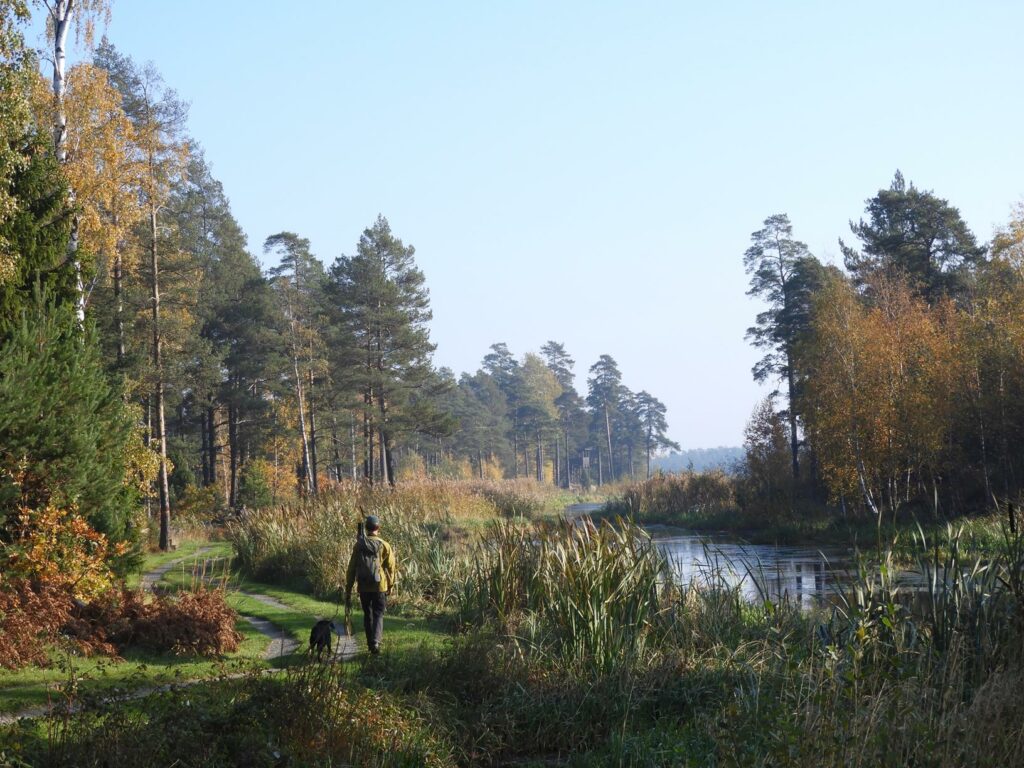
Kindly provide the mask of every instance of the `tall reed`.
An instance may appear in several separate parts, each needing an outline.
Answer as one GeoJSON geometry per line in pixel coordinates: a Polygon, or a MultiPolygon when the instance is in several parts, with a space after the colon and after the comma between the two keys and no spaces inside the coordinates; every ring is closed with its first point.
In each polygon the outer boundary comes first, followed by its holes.
{"type": "Polygon", "coordinates": [[[508,631],[524,630],[523,638],[533,650],[556,654],[562,662],[608,670],[628,659],[642,654],[649,634],[660,613],[659,586],[664,580],[665,561],[647,535],[633,524],[620,521],[616,527],[604,522],[600,527],[563,525],[526,528],[510,522],[496,523],[478,553],[473,574],[463,589],[459,612],[464,621],[479,623],[491,618],[508,631]]]}

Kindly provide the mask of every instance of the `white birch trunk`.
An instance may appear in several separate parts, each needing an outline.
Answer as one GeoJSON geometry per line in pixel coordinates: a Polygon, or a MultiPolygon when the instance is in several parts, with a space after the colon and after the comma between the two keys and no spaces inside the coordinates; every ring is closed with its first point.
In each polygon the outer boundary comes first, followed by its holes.
{"type": "MultiPolygon", "coordinates": [[[[73,15],[76,9],[76,0],[55,0],[54,5],[47,5],[53,26],[54,41],[52,86],[55,103],[55,116],[53,130],[53,137],[55,153],[58,162],[63,165],[67,160],[67,121],[65,101],[67,87],[66,78],[66,45],[73,15]]],[[[81,263],[78,257],[78,215],[72,216],[72,225],[67,247],[67,261],[73,264],[76,282],[76,314],[80,326],[84,325],[85,313],[85,290],[83,280],[81,263]]],[[[69,204],[74,208],[75,198],[75,191],[70,187],[68,191],[69,204]]]]}
{"type": "Polygon", "coordinates": [[[169,499],[169,481],[167,467],[167,450],[164,397],[162,342],[160,315],[159,267],[157,241],[157,218],[156,207],[150,204],[150,235],[152,322],[153,361],[156,379],[155,386],[155,396],[157,437],[160,460],[158,483],[160,510],[160,535],[159,546],[162,551],[167,551],[171,548],[170,525],[171,513],[169,499]]]}

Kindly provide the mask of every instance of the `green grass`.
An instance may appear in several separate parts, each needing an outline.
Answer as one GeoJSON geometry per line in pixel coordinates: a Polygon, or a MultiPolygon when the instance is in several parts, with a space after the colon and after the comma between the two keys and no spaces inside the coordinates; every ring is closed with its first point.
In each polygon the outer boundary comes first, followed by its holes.
{"type": "Polygon", "coordinates": [[[121,661],[98,656],[85,658],[55,647],[50,654],[52,665],[46,668],[28,667],[16,671],[0,670],[0,712],[12,713],[58,701],[63,697],[62,690],[73,684],[80,693],[92,695],[116,694],[130,689],[161,685],[183,680],[221,675],[230,667],[238,668],[265,665],[261,658],[268,641],[249,622],[240,619],[236,626],[245,639],[237,652],[214,660],[128,650],[121,661]]]}
{"type": "MultiPolygon", "coordinates": [[[[215,676],[240,669],[288,666],[302,659],[311,627],[317,618],[331,618],[338,614],[336,602],[319,600],[295,589],[243,579],[226,569],[232,555],[231,544],[222,541],[208,542],[187,541],[175,552],[152,554],[146,557],[143,569],[146,573],[168,562],[182,559],[181,564],[167,572],[158,584],[163,588],[173,590],[194,586],[197,581],[196,571],[216,575],[225,573],[228,582],[227,601],[241,615],[236,626],[245,638],[238,651],[213,660],[128,650],[121,661],[102,657],[85,658],[58,647],[51,648],[51,667],[29,667],[13,671],[0,669],[0,713],[11,713],[45,705],[62,697],[61,691],[74,681],[80,693],[92,695],[115,695],[125,690],[162,685],[183,680],[215,676]],[[299,643],[299,652],[265,661],[263,655],[270,641],[245,620],[243,614],[268,620],[299,643]],[[288,610],[272,607],[240,592],[266,594],[287,606],[288,610]],[[196,557],[196,552],[207,547],[209,552],[196,557]]],[[[415,615],[402,617],[396,610],[385,619],[385,653],[397,653],[424,645],[439,646],[446,634],[445,621],[415,615]]],[[[362,649],[362,614],[355,599],[352,620],[353,630],[362,649]]],[[[132,584],[138,585],[141,577],[136,574],[132,584]]]]}
{"type": "MultiPolygon", "coordinates": [[[[644,537],[627,526],[591,532],[541,525],[525,531],[521,520],[490,526],[468,584],[459,584],[465,635],[452,636],[445,618],[427,618],[397,598],[386,621],[384,657],[361,654],[353,665],[300,664],[300,654],[275,662],[287,668],[279,674],[218,682],[136,702],[97,707],[71,719],[67,765],[149,765],[158,753],[162,764],[200,759],[186,747],[199,743],[218,756],[235,755],[240,744],[253,764],[282,764],[274,749],[296,764],[387,764],[377,755],[393,753],[391,736],[413,737],[403,765],[424,765],[428,754],[443,755],[438,765],[774,765],[953,766],[1014,764],[1024,742],[1024,672],[1019,653],[1024,602],[1024,538],[998,541],[999,521],[993,517],[916,545],[908,535],[907,553],[943,569],[924,607],[901,601],[891,556],[882,569],[867,565],[837,600],[836,609],[805,612],[793,604],[747,603],[736,587],[673,587],[655,579],[656,551],[636,548],[644,537]],[[350,746],[364,743],[363,726],[383,751],[356,759],[350,746]],[[962,557],[975,549],[986,556],[976,568],[962,557]],[[99,757],[78,763],[76,750],[99,757]],[[368,726],[366,715],[387,713],[368,726]]],[[[337,601],[313,598],[301,588],[232,576],[232,605],[273,622],[303,645],[314,618],[339,616],[337,601]],[[240,592],[267,594],[285,607],[268,606],[240,592]]],[[[165,584],[172,589],[193,583],[191,568],[168,572],[165,584]]],[[[361,615],[352,615],[356,637],[361,639],[361,615]]],[[[442,536],[446,548],[460,545],[442,536]]]]}
{"type": "Polygon", "coordinates": [[[130,574],[126,579],[128,586],[133,588],[138,587],[141,582],[142,574],[149,572],[169,563],[181,560],[181,565],[177,568],[191,569],[192,564],[199,560],[222,556],[228,557],[232,555],[232,549],[230,543],[223,541],[209,541],[197,539],[190,539],[179,543],[176,550],[165,552],[152,552],[145,555],[140,572],[130,574]],[[210,549],[208,553],[197,558],[195,553],[202,549],[210,549]]]}

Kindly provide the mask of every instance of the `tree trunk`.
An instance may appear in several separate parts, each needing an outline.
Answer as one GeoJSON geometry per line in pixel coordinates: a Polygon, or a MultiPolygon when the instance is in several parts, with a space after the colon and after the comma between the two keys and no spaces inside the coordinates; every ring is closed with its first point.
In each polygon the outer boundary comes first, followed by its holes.
{"type": "Polygon", "coordinates": [[[358,464],[357,459],[356,436],[356,417],[354,411],[350,415],[350,437],[351,459],[351,478],[354,482],[358,479],[357,474],[357,468],[358,464]]]}
{"type": "Polygon", "coordinates": [[[228,407],[228,437],[229,459],[229,507],[233,509],[237,508],[239,504],[239,490],[240,484],[239,472],[240,466],[237,427],[238,423],[237,412],[233,405],[228,407]]]}
{"type": "Polygon", "coordinates": [[[544,459],[543,448],[543,443],[539,430],[536,437],[537,446],[536,449],[536,478],[539,483],[543,483],[543,463],[544,459]]]}
{"type": "Polygon", "coordinates": [[[565,484],[564,486],[567,490],[570,487],[571,483],[570,456],[569,451],[568,432],[567,427],[565,427],[563,437],[564,437],[565,459],[565,484]]]}
{"type": "Polygon", "coordinates": [[[368,390],[364,395],[363,431],[364,441],[364,477],[372,486],[374,478],[374,434],[371,428],[370,415],[370,409],[372,406],[372,394],[368,390]]]}
{"type": "Polygon", "coordinates": [[[798,433],[797,428],[797,419],[794,398],[794,381],[792,356],[787,347],[786,355],[787,361],[788,409],[788,417],[790,429],[790,438],[792,469],[792,474],[794,481],[799,479],[798,433]]]}
{"type": "Polygon", "coordinates": [[[396,486],[394,452],[390,437],[387,431],[382,431],[380,436],[382,461],[382,480],[387,483],[392,487],[396,486]]]}
{"type": "MultiPolygon", "coordinates": [[[[67,161],[67,117],[65,107],[65,100],[67,87],[66,76],[66,42],[73,15],[76,9],[76,0],[55,0],[52,6],[47,6],[54,36],[52,90],[54,95],[55,111],[53,130],[53,138],[56,160],[63,166],[67,161]]],[[[66,249],[67,261],[73,265],[76,283],[76,314],[80,328],[84,324],[85,314],[85,294],[81,263],[78,257],[78,243],[79,217],[76,212],[71,218],[71,229],[66,249]]],[[[69,187],[67,196],[70,207],[75,210],[75,190],[69,187]]]]}
{"type": "Polygon", "coordinates": [[[332,413],[332,457],[334,465],[334,469],[335,481],[341,483],[343,471],[340,448],[340,440],[338,434],[338,426],[336,413],[332,413]]]}
{"type": "Polygon", "coordinates": [[[115,331],[117,339],[117,361],[119,369],[123,366],[126,353],[124,327],[123,290],[123,274],[122,257],[119,251],[115,254],[113,272],[115,304],[115,331]]]}
{"type": "Polygon", "coordinates": [[[209,464],[208,473],[208,483],[212,485],[217,483],[217,476],[218,444],[216,425],[216,408],[212,405],[208,407],[206,415],[208,441],[208,460],[209,464]]]}
{"type": "Polygon", "coordinates": [[[606,431],[608,451],[609,473],[610,480],[614,482],[615,476],[614,461],[613,454],[612,441],[610,425],[610,419],[607,402],[604,407],[606,424],[606,431]]]}
{"type": "Polygon", "coordinates": [[[310,478],[310,462],[309,445],[305,414],[305,401],[302,383],[302,378],[298,367],[297,356],[293,351],[293,368],[295,379],[297,400],[302,452],[301,464],[302,482],[304,493],[309,493],[313,490],[310,478]]]}
{"type": "Polygon", "coordinates": [[[307,398],[309,417],[309,434],[310,474],[309,478],[310,484],[310,489],[313,495],[318,494],[318,470],[317,445],[315,415],[314,394],[314,377],[312,368],[309,369],[309,388],[307,398]]]}
{"type": "Polygon", "coordinates": [[[167,465],[167,449],[164,401],[162,341],[160,315],[159,268],[157,241],[157,220],[156,207],[150,205],[150,252],[152,319],[152,351],[154,371],[156,379],[154,396],[156,413],[156,436],[160,460],[158,483],[160,510],[160,532],[159,545],[161,550],[166,551],[171,547],[170,530],[171,512],[169,498],[169,485],[167,465]]]}
{"type": "Polygon", "coordinates": [[[378,390],[378,404],[380,416],[380,436],[382,481],[393,487],[395,483],[394,468],[394,460],[388,425],[388,406],[386,394],[381,386],[378,390]]]}
{"type": "Polygon", "coordinates": [[[202,469],[202,487],[207,487],[211,484],[210,479],[209,470],[210,462],[209,458],[210,450],[209,446],[210,442],[208,434],[208,424],[205,411],[200,413],[199,424],[200,422],[200,461],[202,469]]]}
{"type": "Polygon", "coordinates": [[[556,431],[555,435],[554,446],[555,450],[554,455],[554,463],[553,482],[556,487],[562,487],[561,467],[560,444],[556,431]]]}

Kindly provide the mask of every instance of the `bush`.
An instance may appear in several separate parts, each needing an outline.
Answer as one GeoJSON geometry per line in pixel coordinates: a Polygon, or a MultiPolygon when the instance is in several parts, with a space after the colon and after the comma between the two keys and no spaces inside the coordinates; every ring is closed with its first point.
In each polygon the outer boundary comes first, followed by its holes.
{"type": "Polygon", "coordinates": [[[191,484],[185,488],[177,502],[175,509],[176,524],[180,526],[185,523],[204,525],[222,517],[226,510],[222,489],[215,485],[199,488],[191,484]]]}
{"type": "Polygon", "coordinates": [[[47,666],[49,662],[47,647],[56,638],[59,631],[69,620],[73,603],[68,591],[62,588],[46,585],[33,586],[29,581],[23,579],[13,582],[0,583],[0,665],[10,669],[15,669],[32,664],[47,666]]]}
{"type": "Polygon", "coordinates": [[[273,492],[270,480],[272,473],[272,468],[266,459],[253,459],[245,463],[242,469],[238,497],[238,505],[250,509],[262,509],[270,506],[273,502],[273,492]]]}
{"type": "Polygon", "coordinates": [[[171,652],[180,655],[213,656],[237,650],[243,638],[235,628],[237,613],[227,604],[223,590],[201,587],[195,590],[179,592],[173,595],[158,595],[150,598],[142,591],[123,588],[89,604],[76,609],[66,629],[85,649],[111,654],[133,647],[160,653],[171,652]]]}

